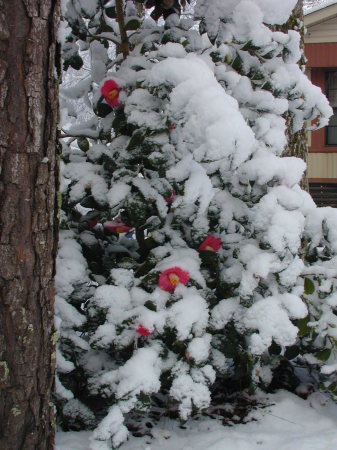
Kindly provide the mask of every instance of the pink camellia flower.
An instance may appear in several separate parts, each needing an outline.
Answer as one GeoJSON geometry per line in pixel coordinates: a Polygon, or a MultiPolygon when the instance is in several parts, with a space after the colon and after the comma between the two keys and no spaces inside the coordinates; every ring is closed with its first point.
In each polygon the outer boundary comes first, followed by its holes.
{"type": "Polygon", "coordinates": [[[218,252],[218,251],[221,247],[221,239],[219,238],[217,238],[211,235],[209,235],[201,245],[200,244],[199,251],[205,251],[218,252]]]}
{"type": "Polygon", "coordinates": [[[119,221],[106,221],[103,226],[105,230],[110,231],[110,232],[115,234],[128,233],[132,228],[124,224],[123,222],[119,221]]]}
{"type": "Polygon", "coordinates": [[[169,292],[173,292],[179,283],[186,285],[190,277],[189,273],[185,271],[178,267],[173,267],[168,269],[167,269],[161,273],[159,279],[158,283],[160,288],[164,290],[169,292]]]}
{"type": "Polygon", "coordinates": [[[172,188],[172,192],[170,197],[165,198],[166,203],[170,205],[173,203],[174,198],[176,194],[175,190],[173,189],[172,188]]]}
{"type": "Polygon", "coordinates": [[[101,93],[105,99],[109,106],[120,106],[119,99],[118,101],[120,91],[120,87],[118,85],[115,81],[110,79],[110,80],[105,81],[105,82],[101,88],[101,93]]]}
{"type": "Polygon", "coordinates": [[[151,331],[145,327],[141,324],[140,324],[136,330],[136,334],[137,333],[142,336],[145,337],[149,337],[151,335],[151,331]]]}

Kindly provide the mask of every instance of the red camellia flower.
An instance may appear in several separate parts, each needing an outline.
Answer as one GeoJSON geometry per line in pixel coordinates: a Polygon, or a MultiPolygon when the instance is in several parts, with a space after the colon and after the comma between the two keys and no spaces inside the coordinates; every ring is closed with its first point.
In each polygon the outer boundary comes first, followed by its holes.
{"type": "Polygon", "coordinates": [[[120,106],[119,99],[118,101],[120,90],[120,88],[117,83],[113,80],[106,80],[101,88],[101,93],[105,99],[107,103],[111,106],[120,106]]]}
{"type": "Polygon", "coordinates": [[[90,228],[94,228],[98,223],[98,221],[96,220],[88,220],[87,223],[89,227],[90,228]]]}
{"type": "Polygon", "coordinates": [[[211,235],[209,235],[201,245],[200,244],[199,251],[205,251],[218,252],[218,251],[221,247],[221,239],[219,238],[217,238],[211,235]]]}
{"type": "Polygon", "coordinates": [[[176,125],[172,124],[173,125],[168,125],[168,129],[171,130],[171,131],[176,129],[178,127],[176,125]]]}
{"type": "Polygon", "coordinates": [[[145,327],[141,324],[140,324],[137,329],[136,332],[140,335],[144,337],[149,337],[151,335],[151,331],[145,327]]]}
{"type": "Polygon", "coordinates": [[[115,234],[128,233],[132,228],[119,221],[107,221],[109,222],[105,222],[103,226],[105,230],[110,231],[110,232],[115,234]]]}
{"type": "Polygon", "coordinates": [[[164,290],[169,292],[173,292],[179,283],[186,285],[190,277],[189,273],[185,271],[178,267],[173,267],[168,269],[167,269],[161,273],[159,279],[158,283],[160,288],[164,290]]]}
{"type": "Polygon", "coordinates": [[[172,188],[172,192],[170,197],[165,198],[166,203],[170,205],[173,203],[174,198],[176,194],[175,190],[173,189],[172,188]]]}

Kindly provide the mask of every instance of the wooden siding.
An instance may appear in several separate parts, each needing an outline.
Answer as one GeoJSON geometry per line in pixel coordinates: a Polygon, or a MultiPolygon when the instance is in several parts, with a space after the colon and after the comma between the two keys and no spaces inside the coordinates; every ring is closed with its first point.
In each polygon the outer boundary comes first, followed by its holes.
{"type": "Polygon", "coordinates": [[[337,179],[337,153],[309,153],[308,158],[308,175],[309,179],[337,179]]]}
{"type": "Polygon", "coordinates": [[[307,33],[305,37],[305,43],[328,43],[337,42],[337,16],[325,21],[325,22],[314,25],[307,28],[307,33]]]}
{"type": "MultiPolygon", "coordinates": [[[[305,37],[305,55],[307,59],[307,70],[310,74],[311,81],[325,92],[325,75],[328,70],[337,70],[337,3],[336,3],[309,14],[304,17],[304,23],[307,29],[307,33],[305,37]]],[[[310,191],[319,205],[330,204],[336,205],[337,171],[337,146],[327,146],[325,143],[325,128],[309,133],[308,177],[310,184],[310,191]]]]}
{"type": "Polygon", "coordinates": [[[307,66],[309,69],[314,68],[337,68],[337,42],[333,43],[305,43],[305,55],[307,59],[307,66]]]}
{"type": "Polygon", "coordinates": [[[335,3],[328,6],[322,8],[313,12],[309,13],[304,16],[304,23],[307,28],[327,21],[335,17],[337,17],[337,3],[335,3]]]}

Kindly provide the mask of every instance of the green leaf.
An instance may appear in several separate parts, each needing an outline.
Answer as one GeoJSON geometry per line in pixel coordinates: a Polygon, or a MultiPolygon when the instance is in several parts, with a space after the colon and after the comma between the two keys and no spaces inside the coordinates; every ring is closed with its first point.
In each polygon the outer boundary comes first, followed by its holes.
{"type": "Polygon", "coordinates": [[[83,137],[79,137],[77,140],[77,144],[81,151],[87,152],[88,151],[90,147],[88,139],[83,137]]]}
{"type": "Polygon", "coordinates": [[[240,73],[241,71],[242,73],[243,66],[243,62],[240,56],[238,54],[233,61],[232,64],[233,69],[240,73]]]}
{"type": "Polygon", "coordinates": [[[268,81],[266,81],[261,87],[261,89],[268,90],[266,91],[273,92],[273,88],[272,84],[268,81]]]}
{"type": "Polygon", "coordinates": [[[302,319],[299,319],[297,322],[298,332],[298,336],[301,337],[305,336],[309,331],[308,323],[309,321],[309,314],[308,316],[302,319]]]}
{"type": "Polygon", "coordinates": [[[67,59],[65,59],[64,64],[64,70],[68,70],[67,69],[70,65],[73,69],[78,70],[83,66],[83,59],[77,54],[76,54],[67,59]]]}
{"type": "Polygon", "coordinates": [[[106,33],[104,32],[114,33],[114,29],[104,22],[101,22],[99,26],[100,27],[97,27],[95,34],[106,33]]]}
{"type": "Polygon", "coordinates": [[[115,114],[112,126],[115,132],[116,133],[120,133],[125,134],[131,136],[131,135],[135,128],[133,125],[127,123],[127,120],[123,108],[116,108],[115,110],[115,114]]]}
{"type": "Polygon", "coordinates": [[[116,169],[117,166],[116,163],[115,159],[112,158],[105,154],[103,154],[102,157],[103,166],[104,170],[108,173],[113,173],[116,169]]]}
{"type": "Polygon", "coordinates": [[[82,199],[80,203],[83,207],[92,209],[96,209],[98,210],[102,208],[103,207],[99,204],[97,202],[92,195],[89,195],[82,199]]]}
{"type": "Polygon", "coordinates": [[[144,306],[148,309],[155,312],[157,311],[157,307],[151,300],[147,300],[149,301],[145,302],[144,306]]]}
{"type": "Polygon", "coordinates": [[[287,347],[284,355],[286,359],[291,360],[295,358],[299,355],[300,351],[300,350],[298,345],[292,345],[294,346],[287,347]]]}
{"type": "Polygon", "coordinates": [[[218,256],[216,252],[208,251],[201,251],[199,254],[201,260],[203,265],[204,266],[210,269],[214,269],[217,267],[218,263],[218,256]]]}
{"type": "Polygon", "coordinates": [[[329,359],[331,353],[331,349],[325,349],[319,352],[315,355],[318,360],[325,362],[329,359]]]}
{"type": "Polygon", "coordinates": [[[281,346],[280,346],[276,343],[273,340],[272,343],[268,350],[270,355],[280,355],[282,350],[281,346]]]}
{"type": "Polygon", "coordinates": [[[112,107],[106,103],[105,104],[104,99],[102,95],[97,102],[96,107],[94,107],[94,113],[99,117],[105,118],[108,114],[112,112],[112,107]]]}
{"type": "Polygon", "coordinates": [[[140,70],[145,70],[145,67],[140,65],[136,65],[138,64],[131,66],[131,69],[137,72],[142,71],[140,70]]]}
{"type": "Polygon", "coordinates": [[[207,33],[208,38],[213,45],[214,45],[217,37],[217,34],[208,30],[207,33]]]}
{"type": "Polygon", "coordinates": [[[255,50],[255,51],[259,49],[259,47],[253,44],[252,40],[250,40],[246,42],[241,49],[242,51],[255,50]]]}
{"type": "Polygon", "coordinates": [[[207,32],[207,27],[206,22],[204,18],[202,18],[199,23],[199,32],[201,35],[207,32]]]}
{"type": "Polygon", "coordinates": [[[146,275],[142,280],[141,286],[143,286],[147,291],[147,289],[151,292],[158,284],[158,274],[156,273],[150,273],[146,275]]]}
{"type": "Polygon", "coordinates": [[[140,26],[140,21],[138,19],[134,18],[130,20],[125,24],[125,29],[130,31],[137,30],[140,26]]]}
{"type": "Polygon", "coordinates": [[[304,280],[304,290],[306,295],[310,295],[314,293],[315,289],[315,286],[312,280],[306,277],[304,280]]]}
{"type": "Polygon", "coordinates": [[[266,54],[260,55],[265,59],[271,59],[275,56],[275,52],[273,51],[269,51],[271,52],[267,52],[266,54]]]}
{"type": "Polygon", "coordinates": [[[146,130],[142,128],[140,129],[135,130],[132,136],[126,149],[128,151],[134,150],[142,144],[145,138],[146,132],[146,130]]]}
{"type": "Polygon", "coordinates": [[[141,54],[146,54],[144,53],[149,52],[155,50],[156,50],[156,46],[154,42],[146,42],[142,45],[141,50],[141,54]]]}
{"type": "Polygon", "coordinates": [[[143,393],[145,392],[140,392],[142,393],[138,394],[137,399],[138,400],[134,408],[137,413],[142,414],[147,414],[151,406],[151,399],[150,395],[143,393]]]}
{"type": "Polygon", "coordinates": [[[113,7],[109,7],[105,9],[105,11],[106,15],[110,18],[117,18],[116,10],[115,6],[111,6],[113,7]]]}
{"type": "Polygon", "coordinates": [[[211,59],[212,57],[213,62],[222,62],[223,60],[223,59],[219,51],[213,51],[210,53],[211,59]]]}

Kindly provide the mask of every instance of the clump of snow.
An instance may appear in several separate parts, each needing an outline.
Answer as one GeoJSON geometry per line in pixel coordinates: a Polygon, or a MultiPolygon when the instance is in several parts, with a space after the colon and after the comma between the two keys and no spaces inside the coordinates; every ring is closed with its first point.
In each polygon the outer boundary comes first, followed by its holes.
{"type": "Polygon", "coordinates": [[[167,313],[168,315],[168,324],[177,331],[177,338],[181,340],[187,339],[193,331],[195,336],[202,335],[208,323],[208,307],[206,301],[197,293],[195,289],[179,286],[176,290],[177,293],[182,295],[182,299],[175,302],[169,309],[167,313]]]}
{"type": "Polygon", "coordinates": [[[291,318],[302,318],[306,316],[307,310],[300,298],[288,294],[284,297],[283,296],[275,297],[269,297],[258,301],[248,309],[243,320],[244,325],[251,329],[257,329],[260,333],[253,333],[249,339],[251,352],[255,354],[261,354],[270,346],[273,340],[281,345],[292,345],[296,339],[298,331],[297,327],[292,324],[287,313],[291,307],[291,318]],[[295,300],[293,305],[290,303],[295,300]]]}
{"type": "Polygon", "coordinates": [[[98,443],[95,441],[107,441],[113,434],[114,438],[114,445],[118,446],[127,439],[128,431],[124,424],[124,418],[122,412],[118,406],[112,406],[109,411],[109,412],[100,423],[93,433],[93,440],[90,450],[97,450],[98,443]]]}
{"type": "Polygon", "coordinates": [[[210,334],[206,334],[204,335],[199,338],[199,337],[192,339],[189,344],[187,350],[190,358],[191,358],[198,364],[207,360],[209,355],[212,336],[210,334]]]}

